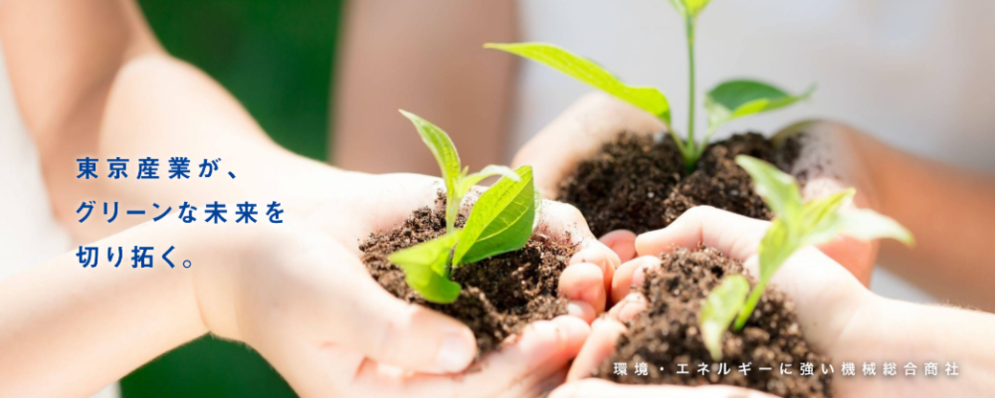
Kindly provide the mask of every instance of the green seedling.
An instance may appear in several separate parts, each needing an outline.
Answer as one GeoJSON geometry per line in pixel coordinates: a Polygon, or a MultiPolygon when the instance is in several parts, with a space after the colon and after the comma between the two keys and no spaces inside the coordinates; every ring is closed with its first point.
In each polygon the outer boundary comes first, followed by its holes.
{"type": "Polygon", "coordinates": [[[683,157],[688,171],[693,171],[708,144],[710,138],[719,126],[736,119],[786,107],[810,96],[814,89],[814,85],[801,95],[792,95],[772,85],[758,81],[737,79],[723,82],[708,92],[703,106],[708,115],[708,129],[701,141],[695,139],[695,58],[694,47],[697,16],[711,0],[669,0],[684,20],[687,42],[689,75],[687,140],[682,140],[671,126],[671,109],[666,96],[658,88],[627,85],[596,63],[554,45],[542,43],[514,43],[510,44],[488,43],[484,47],[509,52],[544,64],[646,111],[660,119],[665,125],[683,157]]]}
{"type": "Polygon", "coordinates": [[[523,166],[515,170],[502,166],[487,166],[479,172],[468,175],[468,168],[462,167],[458,154],[449,136],[440,128],[418,116],[402,110],[402,114],[412,121],[425,143],[438,161],[446,189],[446,218],[447,232],[442,236],[396,252],[388,260],[404,269],[407,284],[429,301],[443,304],[455,301],[462,287],[450,279],[453,268],[524,247],[531,236],[537,220],[541,201],[534,187],[531,166],[523,166]],[[496,175],[503,176],[498,182],[481,194],[471,211],[463,228],[457,230],[455,223],[462,200],[472,187],[484,179],[496,175]]]}
{"type": "Polygon", "coordinates": [[[911,233],[893,219],[867,209],[845,208],[856,192],[853,188],[821,198],[803,202],[798,184],[792,176],[782,172],[769,163],[744,155],[736,156],[736,162],[751,175],[757,194],[761,196],[775,217],[759,245],[758,252],[760,273],[758,282],[747,297],[748,283],[743,275],[729,275],[706,298],[699,317],[704,343],[715,360],[721,359],[721,338],[735,317],[734,331],[741,331],[758,303],[772,276],[794,252],[805,246],[826,243],[841,235],[846,235],[865,241],[881,238],[893,238],[911,246],[915,242],[911,233]]]}

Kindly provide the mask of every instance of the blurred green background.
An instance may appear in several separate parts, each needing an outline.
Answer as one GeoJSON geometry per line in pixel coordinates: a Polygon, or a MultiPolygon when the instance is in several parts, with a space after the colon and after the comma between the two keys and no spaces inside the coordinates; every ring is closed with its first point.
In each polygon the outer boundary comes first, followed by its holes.
{"type": "MultiPolygon", "coordinates": [[[[320,160],[327,159],[330,98],[335,49],[344,0],[138,0],[143,12],[159,40],[171,54],[202,69],[234,95],[277,143],[301,155],[320,160]]],[[[265,360],[245,345],[204,337],[166,354],[135,371],[121,381],[122,395],[128,398],[184,397],[296,397],[294,393],[265,360]]]]}

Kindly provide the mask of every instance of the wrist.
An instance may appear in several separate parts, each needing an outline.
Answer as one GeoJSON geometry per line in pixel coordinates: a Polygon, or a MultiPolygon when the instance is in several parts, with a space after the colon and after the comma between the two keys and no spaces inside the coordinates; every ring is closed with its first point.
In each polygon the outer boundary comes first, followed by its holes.
{"type": "Polygon", "coordinates": [[[259,254],[270,246],[264,230],[274,229],[268,226],[256,225],[226,225],[198,225],[195,231],[185,234],[186,243],[190,249],[190,260],[195,263],[191,267],[191,281],[195,294],[201,320],[206,330],[213,334],[224,338],[242,341],[244,340],[239,321],[240,307],[244,271],[258,262],[259,254]]]}

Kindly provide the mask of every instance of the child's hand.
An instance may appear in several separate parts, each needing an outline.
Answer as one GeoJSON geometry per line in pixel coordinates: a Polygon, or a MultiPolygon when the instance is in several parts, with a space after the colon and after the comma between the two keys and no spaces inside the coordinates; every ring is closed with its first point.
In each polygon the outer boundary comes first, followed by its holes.
{"type": "MultiPolygon", "coordinates": [[[[659,266],[658,255],[678,247],[695,248],[700,244],[714,248],[731,258],[741,261],[751,275],[758,275],[757,247],[770,223],[705,206],[690,209],[666,228],[641,234],[636,241],[636,250],[641,257],[626,263],[616,273],[614,284],[615,293],[629,296],[612,308],[607,319],[596,322],[591,334],[574,363],[568,376],[568,382],[585,378],[613,352],[617,336],[626,329],[619,321],[628,320],[645,309],[645,298],[635,293],[629,294],[631,287],[642,284],[646,269],[659,266]]],[[[861,359],[871,344],[861,332],[866,331],[878,320],[875,315],[882,306],[881,300],[867,290],[845,269],[815,248],[807,247],[796,252],[770,281],[794,301],[799,323],[807,339],[815,350],[836,359],[861,359]]],[[[696,389],[681,387],[648,387],[618,386],[604,381],[587,381],[565,386],[552,397],[593,397],[627,393],[652,394],[675,394],[670,396],[727,396],[747,392],[726,387],[711,387],[696,389]]],[[[837,392],[852,391],[853,385],[845,378],[833,382],[837,392]]]]}
{"type": "MultiPolygon", "coordinates": [[[[531,140],[516,155],[512,165],[533,164],[537,186],[546,198],[554,198],[558,195],[559,183],[573,172],[579,162],[596,153],[603,144],[615,138],[622,131],[634,134],[652,134],[665,130],[665,126],[657,119],[645,112],[606,94],[592,93],[579,100],[531,140]]],[[[782,146],[788,138],[803,132],[808,133],[800,148],[799,161],[790,173],[807,181],[803,194],[805,199],[823,196],[850,187],[858,189],[854,204],[859,207],[876,209],[876,198],[873,186],[854,147],[852,136],[857,133],[847,126],[829,122],[805,122],[793,125],[776,134],[773,139],[775,145],[782,146]]],[[[851,271],[863,284],[868,285],[877,254],[878,243],[862,242],[846,237],[819,247],[828,255],[851,271]]],[[[625,261],[633,259],[635,234],[619,229],[599,238],[625,261]]]]}
{"type": "Polygon", "coordinates": [[[227,286],[222,289],[208,288],[205,319],[213,333],[247,342],[262,353],[302,396],[342,395],[399,396],[433,395],[480,396],[520,396],[541,392],[563,379],[568,361],[575,356],[590,330],[587,324],[606,307],[607,291],[619,258],[594,239],[576,208],[553,202],[545,202],[539,231],[573,241],[581,247],[561,277],[560,293],[571,300],[568,315],[530,325],[522,335],[508,342],[506,347],[482,359],[479,372],[461,373],[473,360],[476,349],[472,332],[458,321],[420,306],[407,304],[388,293],[372,279],[358,257],[358,242],[373,233],[396,227],[417,208],[432,204],[442,181],[436,178],[410,174],[375,176],[345,172],[329,185],[337,190],[314,203],[313,209],[298,203],[302,220],[292,220],[294,228],[267,227],[265,236],[244,245],[244,257],[248,261],[206,274],[204,286],[227,286]]]}
{"type": "MultiPolygon", "coordinates": [[[[559,195],[559,183],[571,174],[580,162],[593,155],[606,143],[612,141],[621,131],[639,135],[647,135],[665,131],[666,127],[656,118],[642,110],[601,92],[596,92],[586,95],[577,101],[523,146],[517,153],[513,161],[513,167],[528,164],[533,166],[536,185],[545,198],[554,199],[559,195]]],[[[633,245],[635,234],[626,230],[616,230],[598,238],[625,262],[634,256],[633,245]]]]}
{"type": "MultiPolygon", "coordinates": [[[[811,200],[854,187],[857,192],[851,205],[861,208],[879,209],[875,188],[854,138],[859,133],[846,125],[825,121],[806,121],[789,126],[776,134],[772,139],[776,146],[783,146],[792,138],[798,138],[799,154],[793,169],[787,172],[806,182],[802,191],[803,200],[811,200]]],[[[869,285],[878,252],[879,243],[875,241],[861,241],[844,235],[829,243],[821,245],[818,248],[841,264],[860,280],[865,286],[869,285]]]]}

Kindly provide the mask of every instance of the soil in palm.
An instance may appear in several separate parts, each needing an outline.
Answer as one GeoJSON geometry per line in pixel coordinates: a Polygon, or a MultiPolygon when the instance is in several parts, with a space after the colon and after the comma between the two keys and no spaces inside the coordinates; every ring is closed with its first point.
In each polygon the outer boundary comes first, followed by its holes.
{"type": "Polygon", "coordinates": [[[594,376],[626,384],[666,384],[689,385],[722,384],[751,388],[786,397],[831,397],[832,373],[822,374],[822,365],[830,366],[830,359],[813,351],[806,341],[797,321],[792,301],[781,291],[768,287],[743,330],[737,333],[726,331],[723,340],[723,359],[714,361],[705,347],[698,326],[698,314],[703,300],[727,273],[743,273],[742,264],[726,257],[716,250],[709,248],[700,248],[694,251],[680,248],[661,256],[661,268],[647,273],[644,285],[638,288],[648,299],[648,309],[627,323],[628,331],[617,340],[615,352],[595,371],[594,376]],[[803,376],[800,369],[804,362],[812,365],[813,374],[803,376]],[[637,375],[634,371],[639,363],[646,363],[647,375],[637,375]],[[615,363],[626,363],[626,376],[615,372],[615,363]],[[741,364],[749,364],[750,370],[744,375],[740,370],[741,364]],[[790,364],[786,370],[792,374],[781,373],[781,363],[790,364]],[[705,364],[708,373],[699,373],[701,364],[705,364]],[[683,363],[688,374],[678,374],[683,363]]]}
{"type": "MultiPolygon", "coordinates": [[[[462,285],[460,296],[454,303],[444,305],[427,302],[406,284],[403,270],[387,260],[391,253],[445,234],[444,198],[440,198],[435,208],[424,208],[417,210],[401,225],[386,233],[375,233],[360,244],[362,259],[373,277],[390,293],[410,303],[419,304],[453,317],[466,324],[475,333],[479,356],[499,347],[503,340],[520,332],[524,326],[533,321],[550,319],[566,313],[567,301],[558,295],[558,279],[576,248],[539,233],[535,234],[524,248],[456,268],[451,278],[462,285]]],[[[460,226],[466,221],[462,215],[456,225],[460,226]]]]}
{"type": "Polygon", "coordinates": [[[782,149],[775,149],[771,142],[759,134],[749,133],[736,135],[708,146],[693,172],[689,173],[674,141],[668,136],[661,134],[655,136],[621,133],[616,140],[604,144],[596,155],[580,163],[574,173],[561,183],[559,200],[574,205],[581,211],[595,235],[600,236],[615,229],[625,229],[638,233],[663,228],[689,208],[699,205],[709,205],[758,219],[770,219],[771,215],[760,198],[752,190],[750,176],[733,161],[737,155],[748,155],[770,162],[783,170],[788,170],[798,153],[796,140],[788,140],[782,149]]]}

